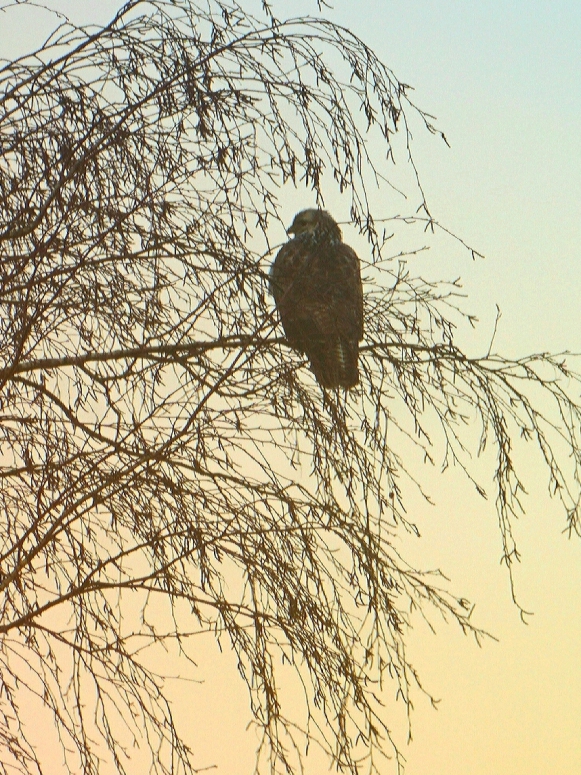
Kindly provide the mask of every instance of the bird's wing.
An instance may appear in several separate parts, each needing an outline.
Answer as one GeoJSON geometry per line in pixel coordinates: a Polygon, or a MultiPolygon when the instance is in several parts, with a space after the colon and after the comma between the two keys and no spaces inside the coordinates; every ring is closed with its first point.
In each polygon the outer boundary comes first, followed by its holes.
{"type": "Polygon", "coordinates": [[[280,305],[288,291],[291,290],[298,276],[300,277],[301,271],[305,258],[305,251],[300,241],[296,239],[292,239],[281,247],[272,265],[270,272],[270,289],[277,305],[280,305]]]}
{"type": "Polygon", "coordinates": [[[363,292],[359,260],[354,250],[343,242],[337,246],[337,254],[335,263],[338,273],[335,285],[337,289],[336,303],[342,306],[342,313],[340,317],[340,330],[354,337],[358,341],[363,338],[363,292]]]}

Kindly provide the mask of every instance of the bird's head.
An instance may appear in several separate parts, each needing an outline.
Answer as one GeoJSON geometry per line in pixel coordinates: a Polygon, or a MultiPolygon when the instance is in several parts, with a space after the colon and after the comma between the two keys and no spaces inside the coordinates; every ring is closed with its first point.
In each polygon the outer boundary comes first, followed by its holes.
{"type": "Polygon", "coordinates": [[[296,236],[310,233],[317,237],[320,237],[332,240],[341,241],[341,232],[339,226],[328,212],[318,209],[312,208],[301,211],[297,214],[287,232],[296,236]]]}

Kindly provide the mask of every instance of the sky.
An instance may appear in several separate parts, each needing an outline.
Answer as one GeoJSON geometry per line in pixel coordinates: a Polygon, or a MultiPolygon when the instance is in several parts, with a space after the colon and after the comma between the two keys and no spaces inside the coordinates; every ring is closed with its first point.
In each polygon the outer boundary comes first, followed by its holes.
{"type": "MultiPolygon", "coordinates": [[[[358,4],[336,2],[331,17],[365,39],[403,82],[414,85],[416,102],[437,118],[451,148],[430,137],[416,135],[416,156],[423,184],[435,216],[485,256],[485,260],[442,265],[462,274],[470,308],[480,316],[482,330],[490,330],[497,303],[503,313],[495,342],[498,350],[514,356],[543,351],[581,351],[579,303],[581,296],[581,104],[579,97],[581,6],[578,2],[525,0],[367,0],[358,4]]],[[[421,627],[411,636],[409,650],[428,687],[441,699],[437,712],[417,699],[412,744],[406,749],[408,775],[544,775],[549,772],[570,775],[581,771],[581,545],[562,534],[563,515],[546,494],[544,483],[531,459],[526,514],[517,526],[522,562],[517,572],[517,591],[522,605],[535,613],[525,627],[512,604],[505,570],[499,565],[500,545],[493,504],[481,505],[453,472],[433,485],[437,507],[420,519],[422,553],[428,567],[439,566],[452,580],[452,587],[476,603],[474,619],[500,639],[478,648],[451,627],[439,626],[435,636],[421,627]]]]}
{"type": "Polygon", "coordinates": [[[575,2],[461,2],[366,2],[369,13],[345,18],[344,23],[367,40],[404,82],[414,84],[417,103],[436,116],[451,145],[450,149],[430,138],[417,136],[417,153],[424,186],[438,217],[487,257],[463,274],[472,299],[491,308],[491,301],[500,305],[503,315],[499,342],[520,351],[579,349],[580,329],[577,313],[580,283],[578,250],[581,234],[581,143],[577,129],[580,117],[578,77],[581,53],[578,41],[581,28],[581,7],[575,2]]]}
{"type": "MultiPolygon", "coordinates": [[[[401,80],[414,86],[416,103],[436,117],[451,147],[428,135],[415,135],[415,155],[433,215],[486,257],[474,261],[451,245],[449,251],[418,258],[417,269],[448,277],[462,275],[470,309],[477,313],[482,324],[475,336],[479,344],[490,334],[498,304],[502,315],[496,339],[496,349],[512,356],[544,351],[581,351],[579,304],[581,297],[581,106],[579,78],[581,71],[581,3],[557,0],[337,0],[323,14],[362,37],[401,80]]],[[[533,458],[527,461],[529,496],[516,532],[523,558],[516,574],[518,599],[533,614],[524,625],[512,601],[506,572],[500,564],[501,548],[493,502],[480,503],[455,471],[434,475],[429,483],[437,506],[417,508],[422,541],[401,545],[427,567],[440,567],[451,580],[451,588],[476,603],[474,619],[497,638],[479,647],[445,622],[438,623],[436,635],[418,622],[409,639],[409,654],[431,692],[440,699],[437,711],[419,694],[414,698],[413,741],[404,745],[407,775],[572,775],[581,772],[581,541],[564,536],[565,516],[549,497],[539,469],[533,458]]],[[[175,688],[176,703],[192,717],[191,742],[200,757],[200,766],[218,764],[217,775],[251,773],[256,740],[247,729],[248,705],[233,664],[209,642],[200,647],[200,686],[175,688]]],[[[116,2],[92,0],[53,1],[77,21],[105,19],[116,2]]],[[[284,17],[317,12],[315,1],[288,0],[273,7],[284,17]]],[[[46,17],[38,11],[27,16],[26,31],[30,36],[43,34],[46,17]]],[[[307,763],[307,775],[319,775],[326,770],[316,756],[307,763]]],[[[0,29],[1,57],[10,48],[0,29]]],[[[19,45],[27,41],[23,25],[19,45]]]]}

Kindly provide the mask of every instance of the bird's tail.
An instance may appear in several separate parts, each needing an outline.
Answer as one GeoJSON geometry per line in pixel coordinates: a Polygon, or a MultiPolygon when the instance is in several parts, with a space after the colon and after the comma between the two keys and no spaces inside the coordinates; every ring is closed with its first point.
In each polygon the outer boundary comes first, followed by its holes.
{"type": "Polygon", "coordinates": [[[311,368],[318,382],[325,388],[335,388],[342,387],[347,389],[355,386],[359,382],[358,363],[358,343],[338,339],[336,342],[317,348],[317,352],[310,352],[311,368]]]}

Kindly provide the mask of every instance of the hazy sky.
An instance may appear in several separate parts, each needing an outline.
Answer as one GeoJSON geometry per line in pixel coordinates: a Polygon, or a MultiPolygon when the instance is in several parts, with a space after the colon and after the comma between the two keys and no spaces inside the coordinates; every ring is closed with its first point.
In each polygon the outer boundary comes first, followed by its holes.
{"type": "MultiPolygon", "coordinates": [[[[416,156],[433,214],[487,257],[475,262],[458,251],[417,260],[447,278],[462,274],[470,299],[467,305],[481,316],[483,331],[490,331],[497,302],[502,312],[496,349],[515,355],[548,350],[581,351],[579,314],[581,289],[581,2],[530,0],[338,0],[324,14],[362,37],[404,82],[414,85],[416,103],[436,117],[452,148],[429,136],[416,136],[416,156]]],[[[428,688],[441,700],[437,712],[418,694],[415,698],[414,741],[405,748],[408,775],[572,775],[581,772],[581,541],[563,536],[564,516],[547,496],[544,481],[531,458],[527,512],[517,527],[523,562],[516,575],[521,604],[534,613],[525,627],[511,602],[507,576],[500,564],[501,548],[493,502],[482,503],[454,472],[431,477],[430,484],[437,506],[418,514],[423,537],[417,546],[404,545],[426,567],[440,567],[452,580],[452,589],[477,603],[474,621],[499,637],[480,648],[442,621],[435,636],[421,626],[410,636],[410,653],[428,688]]],[[[208,683],[175,691],[192,717],[191,744],[201,752],[200,766],[218,763],[217,775],[251,773],[254,738],[245,732],[247,703],[227,658],[219,660],[217,649],[207,644],[207,662],[200,658],[200,675],[208,683]]],[[[101,16],[117,3],[95,0],[53,2],[82,22],[84,13],[101,16]]],[[[280,15],[316,13],[315,0],[285,0],[280,15]]],[[[38,34],[47,16],[27,12],[26,29],[38,34]]],[[[0,15],[1,56],[10,54],[0,15]]]]}
{"type": "MultiPolygon", "coordinates": [[[[461,271],[470,300],[486,327],[498,302],[503,314],[496,342],[498,349],[517,355],[546,350],[581,350],[580,302],[581,298],[581,3],[575,2],[444,0],[367,0],[358,4],[337,2],[331,17],[363,37],[405,82],[416,86],[416,102],[436,116],[451,145],[451,150],[431,137],[417,139],[417,159],[434,214],[486,256],[485,261],[465,262],[461,271]]],[[[440,566],[452,579],[452,587],[477,603],[474,618],[501,639],[478,649],[451,628],[440,627],[435,638],[426,629],[412,636],[410,650],[430,689],[442,700],[436,713],[418,699],[413,742],[407,750],[409,775],[536,775],[581,773],[581,543],[562,536],[563,516],[545,495],[544,479],[537,479],[531,462],[527,513],[518,526],[523,562],[516,576],[522,605],[536,613],[524,627],[510,601],[507,578],[499,564],[500,548],[493,504],[480,505],[455,476],[442,476],[434,486],[438,508],[421,519],[425,564],[440,566]]]]}

